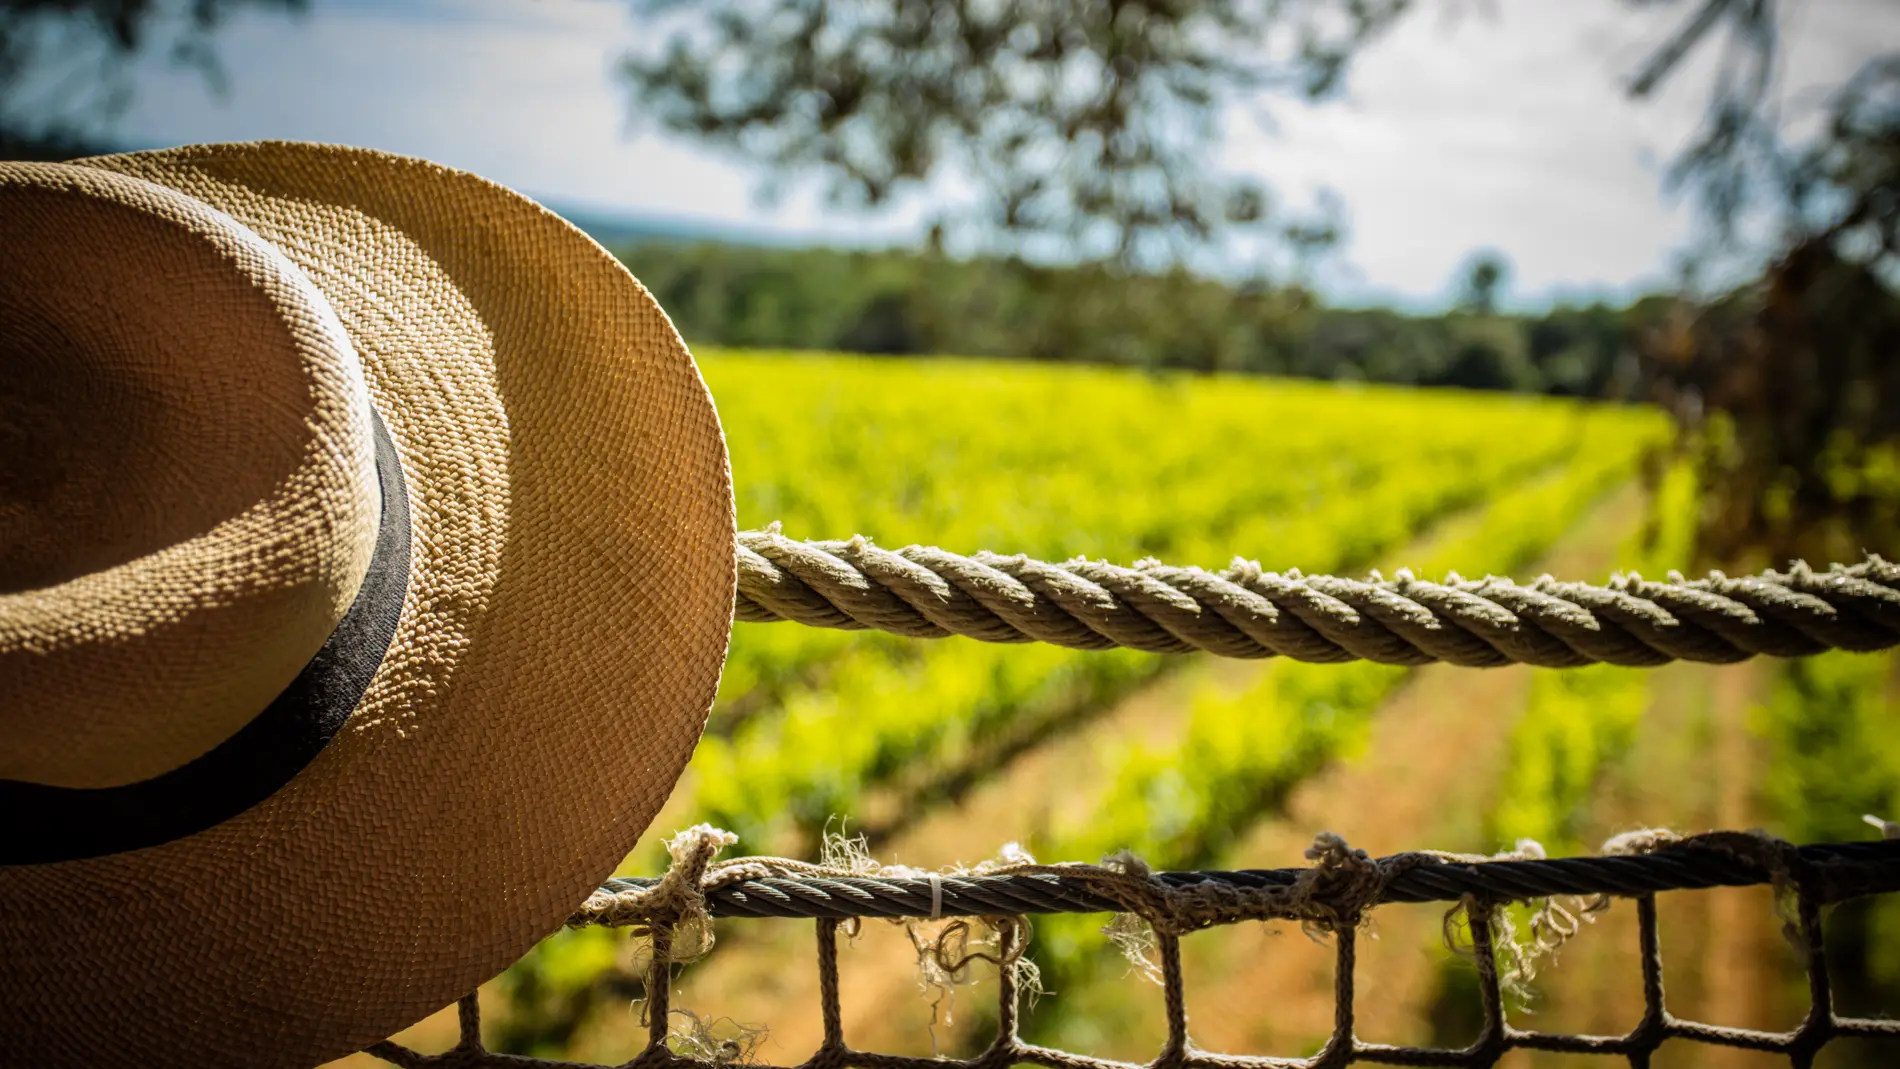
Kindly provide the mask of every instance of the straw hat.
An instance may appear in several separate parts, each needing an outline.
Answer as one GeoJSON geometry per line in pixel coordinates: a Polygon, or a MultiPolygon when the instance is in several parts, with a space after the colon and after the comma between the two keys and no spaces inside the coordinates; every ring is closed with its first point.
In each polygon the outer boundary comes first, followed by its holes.
{"type": "Polygon", "coordinates": [[[726,649],[734,588],[734,518],[727,459],[714,407],[687,350],[653,298],[602,248],[533,202],[471,175],[376,152],[296,143],[199,146],[54,164],[0,164],[0,1065],[310,1066],[380,1039],[475,988],[549,933],[630,850],[673,786],[702,728],[726,649]]]}

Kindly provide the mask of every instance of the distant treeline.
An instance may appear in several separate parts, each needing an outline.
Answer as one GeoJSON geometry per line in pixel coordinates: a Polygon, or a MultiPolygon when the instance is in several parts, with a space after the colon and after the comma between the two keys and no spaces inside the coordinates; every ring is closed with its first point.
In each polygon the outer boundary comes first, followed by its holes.
{"type": "Polygon", "coordinates": [[[1637,364],[1631,341],[1640,325],[1659,316],[1663,302],[1562,307],[1540,315],[1493,314],[1475,306],[1436,315],[1412,315],[1389,310],[1327,308],[1301,289],[1235,286],[1189,273],[1129,274],[1100,266],[1048,267],[1011,260],[967,261],[912,251],[859,251],[649,242],[623,246],[617,252],[660,301],[689,342],[732,346],[812,349],[884,354],[953,354],[1586,395],[1627,397],[1636,387],[1637,364]]]}

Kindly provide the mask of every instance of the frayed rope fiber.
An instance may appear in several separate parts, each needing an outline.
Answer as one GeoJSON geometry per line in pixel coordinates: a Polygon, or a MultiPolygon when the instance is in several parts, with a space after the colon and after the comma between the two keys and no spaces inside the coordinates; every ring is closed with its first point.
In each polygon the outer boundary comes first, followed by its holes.
{"type": "MultiPolygon", "coordinates": [[[[569,918],[568,924],[627,927],[645,939],[643,1019],[648,1045],[619,1069],[711,1069],[751,1062],[765,1036],[762,1028],[673,1008],[672,970],[711,946],[712,917],[815,917],[822,1045],[798,1064],[804,1069],[999,1069],[1022,1064],[1054,1069],[1140,1069],[1134,1065],[1027,1043],[1019,1035],[1022,1006],[1040,990],[1028,948],[1030,913],[1113,912],[1106,933],[1138,971],[1158,981],[1166,1023],[1165,1042],[1149,1069],[1334,1069],[1359,1063],[1490,1068],[1518,1048],[1601,1055],[1646,1065],[1664,1043],[1710,1044],[1778,1054],[1805,1068],[1835,1038],[1900,1041],[1900,1022],[1833,1013],[1820,916],[1823,904],[1900,889],[1900,840],[1794,846],[1760,832],[1714,832],[1685,837],[1658,828],[1626,833],[1605,843],[1600,857],[1550,858],[1528,839],[1506,854],[1478,857],[1420,850],[1376,859],[1328,832],[1316,836],[1303,868],[1215,873],[1156,872],[1126,851],[1097,865],[1039,864],[1011,843],[994,862],[936,873],[876,863],[860,841],[828,836],[820,863],[760,857],[715,861],[734,836],[702,824],[671,839],[672,866],[661,879],[611,879],[569,918]],[[1777,1033],[1708,1024],[1673,1016],[1664,1004],[1656,891],[1771,883],[1809,977],[1810,1011],[1795,1030],[1777,1033]],[[1243,920],[1292,920],[1334,946],[1334,1029],[1324,1045],[1308,1059],[1210,1053],[1191,1043],[1180,943],[1183,934],[1243,920]],[[1484,1022],[1477,1040],[1462,1048],[1390,1046],[1355,1036],[1357,931],[1379,902],[1447,902],[1446,937],[1475,967],[1484,1022]],[[995,1040],[968,1058],[912,1057],[858,1050],[847,1041],[840,993],[839,936],[856,932],[857,918],[884,918],[909,931],[936,1021],[947,1021],[954,989],[973,981],[972,962],[996,966],[995,1040]],[[1608,900],[1597,896],[1633,897],[1638,921],[1645,1012],[1623,1036],[1577,1035],[1512,1027],[1504,996],[1528,983],[1608,900]],[[1530,903],[1529,941],[1515,939],[1508,902],[1530,903]]],[[[366,1052],[406,1069],[584,1069],[579,1065],[490,1052],[481,1043],[479,1001],[471,994],[460,1001],[461,1039],[442,1055],[424,1055],[388,1040],[366,1052]]],[[[1868,818],[1890,835],[1893,822],[1868,818]]]]}
{"type": "Polygon", "coordinates": [[[1402,571],[1390,580],[1375,573],[1365,580],[1268,572],[1243,559],[1221,573],[1145,561],[1129,568],[1083,558],[1056,563],[990,553],[963,556],[932,547],[879,548],[861,536],[843,542],[788,539],[776,526],[739,534],[737,619],[749,622],[793,621],[826,628],[880,630],[911,637],[962,636],[1003,643],[1038,641],[1080,650],[1122,647],[1158,653],[1201,651],[1234,658],[1281,656],[1322,664],[1361,660],[1409,666],[1439,661],[1476,668],[1523,663],[1553,668],[1600,663],[1649,667],[1677,660],[1727,664],[1759,655],[1796,658],[1829,650],[1876,651],[1900,645],[1900,567],[1877,556],[1820,572],[1798,561],[1787,569],[1734,579],[1716,571],[1693,581],[1674,574],[1661,583],[1630,574],[1596,585],[1543,578],[1524,585],[1502,578],[1429,582],[1402,571]]]}
{"type": "Polygon", "coordinates": [[[1524,844],[1509,854],[1480,856],[1417,850],[1374,859],[1327,832],[1318,835],[1308,853],[1309,867],[1208,872],[1155,872],[1130,854],[1113,855],[1101,864],[1040,864],[1014,850],[976,868],[943,873],[870,863],[816,864],[783,858],[751,857],[715,862],[712,857],[734,841],[730,834],[703,824],[678,835],[669,846],[675,861],[664,878],[611,878],[569,917],[568,926],[641,926],[712,917],[917,918],[1107,912],[1134,913],[1173,935],[1244,920],[1285,919],[1326,930],[1351,925],[1371,906],[1392,902],[1527,901],[1555,896],[1644,895],[1664,891],[1767,884],[1798,886],[1817,903],[1900,890],[1900,839],[1794,846],[1758,832],[1712,832],[1683,837],[1656,831],[1630,832],[1606,842],[1601,856],[1547,858],[1524,844]]]}

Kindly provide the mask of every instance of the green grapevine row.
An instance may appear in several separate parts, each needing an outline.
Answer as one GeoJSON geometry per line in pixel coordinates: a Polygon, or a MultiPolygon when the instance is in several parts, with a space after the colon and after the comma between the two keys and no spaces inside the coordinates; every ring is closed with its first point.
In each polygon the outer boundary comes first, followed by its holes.
{"type": "MultiPolygon", "coordinates": [[[[901,361],[782,354],[701,352],[728,437],[742,526],[781,521],[793,536],[832,537],[861,532],[888,546],[927,541],[962,550],[997,548],[1057,559],[1081,553],[1125,561],[1146,555],[1218,568],[1243,551],[1268,568],[1340,571],[1364,566],[1448,517],[1622,439],[1655,437],[1661,422],[1651,413],[1545,399],[1242,379],[1149,376],[1125,371],[953,360],[901,361]]],[[[865,787],[926,764],[955,764],[1002,727],[1080,703],[1106,702],[1181,660],[954,641],[923,642],[778,624],[737,626],[711,729],[675,802],[679,820],[713,819],[742,833],[744,848],[774,849],[781,829],[858,811],[865,787]]],[[[507,1049],[560,1053],[582,1022],[622,995],[603,982],[620,944],[604,929],[557,933],[501,979],[510,1009],[495,1021],[507,1049]]],[[[1381,669],[1288,665],[1273,668],[1306,688],[1287,683],[1286,710],[1361,708],[1381,669]]],[[[1305,733],[1325,717],[1301,712],[1287,729],[1262,720],[1249,738],[1257,750],[1284,729],[1287,750],[1318,753],[1305,733]]],[[[1436,568],[1503,569],[1512,559],[1479,553],[1422,562],[1436,568]]],[[[1515,537],[1523,520],[1498,511],[1484,539],[1515,537]]],[[[1545,499],[1528,519],[1553,525],[1572,510],[1545,499]]],[[[658,858],[642,853],[630,868],[651,872],[658,858]]]]}
{"type": "MultiPolygon", "coordinates": [[[[1037,857],[1088,860],[1127,847],[1156,867],[1177,868],[1217,863],[1251,824],[1271,813],[1277,800],[1320,767],[1363,744],[1376,710],[1411,673],[1406,668],[1365,663],[1318,665],[1275,663],[1241,694],[1227,694],[1208,684],[1194,700],[1185,730],[1173,740],[1128,748],[1083,820],[1037,844],[1037,857]]],[[[1572,527],[1607,491],[1630,478],[1643,452],[1660,443],[1657,434],[1631,434],[1621,428],[1596,435],[1571,466],[1555,476],[1504,494],[1483,511],[1479,521],[1433,548],[1415,569],[1421,574],[1508,572],[1533,560],[1572,527]]],[[[1101,961],[1105,949],[1089,917],[1052,917],[1039,925],[1035,956],[1057,990],[1080,988],[1111,969],[1101,961]]],[[[1060,1011],[1033,1021],[1037,1034],[1056,1035],[1064,1026],[1060,1011]]]]}
{"type": "MultiPolygon", "coordinates": [[[[726,355],[705,361],[733,442],[742,524],[783,518],[791,534],[866,532],[889,544],[927,538],[962,549],[990,546],[1057,556],[1093,551],[1126,559],[1148,553],[1216,565],[1236,546],[1263,549],[1267,567],[1343,568],[1402,543],[1433,520],[1608,439],[1625,440],[1649,418],[1626,411],[1495,398],[1223,380],[1152,380],[1124,373],[951,362],[900,365],[852,359],[726,355]]],[[[695,815],[733,828],[752,849],[771,849],[790,828],[808,833],[834,814],[852,811],[866,787],[904,770],[954,764],[995,731],[1076,703],[1106,701],[1153,676],[1161,660],[1131,653],[1083,654],[1045,647],[994,647],[958,640],[924,643],[769,625],[740,625],[721,695],[722,710],[751,706],[749,717],[726,719],[701,746],[692,773],[695,815]]]]}
{"type": "MultiPolygon", "coordinates": [[[[1536,670],[1524,712],[1511,729],[1502,779],[1487,824],[1490,837],[1499,845],[1532,838],[1554,853],[1572,853],[1596,847],[1582,840],[1592,796],[1602,773],[1622,757],[1632,742],[1650,700],[1649,671],[1601,665],[1577,670],[1536,670]]],[[[1617,567],[1653,574],[1691,560],[1699,489],[1692,466],[1678,463],[1666,471],[1650,504],[1651,523],[1621,550],[1617,567]]]]}
{"type": "MultiPolygon", "coordinates": [[[[1182,867],[1212,862],[1269,799],[1353,742],[1383,698],[1408,675],[1407,669],[1375,664],[1319,665],[1277,663],[1242,694],[1226,694],[1209,684],[1195,698],[1185,732],[1175,740],[1128,749],[1097,803],[1086,807],[1086,823],[1058,836],[1043,851],[1050,856],[1088,859],[1127,847],[1159,866],[1182,867]]],[[[1524,565],[1570,528],[1609,488],[1629,478],[1644,441],[1605,434],[1561,474],[1506,494],[1484,510],[1481,521],[1419,563],[1419,573],[1434,576],[1487,561],[1500,573],[1524,565]]]]}

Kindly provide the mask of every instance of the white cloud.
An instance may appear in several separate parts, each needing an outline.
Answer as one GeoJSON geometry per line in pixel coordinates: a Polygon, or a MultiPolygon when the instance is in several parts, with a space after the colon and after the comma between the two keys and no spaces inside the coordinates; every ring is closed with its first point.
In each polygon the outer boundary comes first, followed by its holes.
{"type": "MultiPolygon", "coordinates": [[[[1621,92],[1624,80],[1687,12],[1681,5],[1642,10],[1614,0],[1499,0],[1453,20],[1416,18],[1371,48],[1354,68],[1349,97],[1309,107],[1269,103],[1279,129],[1272,135],[1237,121],[1223,163],[1261,174],[1295,195],[1323,185],[1340,191],[1351,213],[1351,238],[1344,257],[1354,274],[1334,280],[1334,291],[1358,298],[1441,296],[1461,261],[1476,247],[1495,247],[1513,260],[1515,292],[1533,297],[1593,291],[1615,293],[1667,281],[1674,252],[1689,239],[1693,219],[1687,207],[1663,198],[1664,166],[1698,127],[1715,54],[1705,48],[1650,102],[1629,102],[1621,92]]],[[[1900,45],[1900,5],[1866,2],[1801,5],[1785,42],[1785,91],[1838,83],[1865,58],[1900,45]]]]}
{"type": "Polygon", "coordinates": [[[1683,221],[1657,200],[1658,175],[1643,162],[1644,138],[1604,66],[1591,53],[1586,7],[1603,14],[1610,4],[1502,4],[1494,16],[1467,15],[1451,25],[1418,19],[1377,44],[1355,68],[1349,98],[1312,107],[1278,107],[1279,136],[1236,135],[1228,164],[1260,170],[1294,189],[1326,186],[1339,190],[1351,212],[1351,239],[1344,253],[1370,293],[1389,291],[1415,297],[1439,293],[1462,260],[1476,247],[1495,247],[1511,258],[1518,292],[1625,286],[1663,268],[1666,249],[1683,236],[1683,221]]]}

